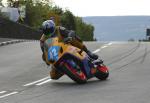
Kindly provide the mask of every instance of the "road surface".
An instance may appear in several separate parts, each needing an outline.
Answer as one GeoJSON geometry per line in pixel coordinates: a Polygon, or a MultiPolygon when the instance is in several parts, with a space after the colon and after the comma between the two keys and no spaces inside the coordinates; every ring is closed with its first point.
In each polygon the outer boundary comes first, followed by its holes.
{"type": "Polygon", "coordinates": [[[33,42],[24,42],[13,44],[8,45],[0,47],[0,103],[149,103],[150,99],[150,43],[138,42],[87,42],[86,44],[90,50],[96,53],[103,59],[105,64],[109,67],[110,71],[110,75],[107,81],[100,81],[95,78],[89,80],[87,84],[81,85],[76,84],[72,80],[65,76],[60,79],[56,81],[49,79],[49,70],[41,58],[41,53],[39,45],[39,42],[35,41],[33,42]]]}

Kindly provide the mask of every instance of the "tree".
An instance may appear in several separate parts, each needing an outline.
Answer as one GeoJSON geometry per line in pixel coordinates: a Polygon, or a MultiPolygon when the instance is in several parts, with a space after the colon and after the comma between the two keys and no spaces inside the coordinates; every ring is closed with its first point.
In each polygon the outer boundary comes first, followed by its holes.
{"type": "Polygon", "coordinates": [[[35,28],[39,28],[40,27],[42,22],[45,20],[49,19],[48,15],[51,9],[51,8],[52,7],[47,4],[43,4],[40,2],[33,3],[33,0],[28,0],[26,3],[26,12],[25,23],[30,26],[35,28]]]}
{"type": "Polygon", "coordinates": [[[89,41],[93,41],[94,40],[93,35],[94,37],[94,28],[91,24],[87,24],[84,22],[83,22],[82,18],[78,17],[75,18],[76,24],[76,33],[80,36],[82,40],[89,41]]]}
{"type": "Polygon", "coordinates": [[[9,7],[13,7],[15,1],[13,0],[7,0],[8,5],[9,7]]]}
{"type": "Polygon", "coordinates": [[[2,1],[3,0],[0,0],[0,6],[3,6],[2,1]]]}
{"type": "Polygon", "coordinates": [[[54,17],[54,20],[56,25],[60,25],[61,23],[61,15],[63,15],[64,11],[62,10],[63,9],[57,6],[53,6],[55,7],[50,7],[49,13],[48,14],[48,18],[53,17],[54,17]]]}
{"type": "Polygon", "coordinates": [[[24,6],[25,8],[25,16],[24,21],[23,23],[31,27],[36,29],[40,27],[43,21],[46,20],[50,19],[50,17],[54,17],[54,18],[56,25],[61,25],[65,27],[70,30],[75,30],[77,35],[78,34],[81,38],[82,40],[91,41],[96,40],[93,38],[94,34],[94,28],[91,24],[87,24],[79,17],[75,17],[72,13],[71,11],[67,10],[61,10],[63,9],[57,6],[53,6],[52,0],[7,0],[10,7],[14,7],[19,8],[24,6]]]}
{"type": "Polygon", "coordinates": [[[63,15],[64,11],[62,10],[63,9],[57,6],[55,6],[51,8],[51,12],[52,10],[55,14],[59,15],[63,15]]]}
{"type": "Polygon", "coordinates": [[[17,9],[19,5],[22,4],[24,5],[26,2],[31,2],[32,1],[33,4],[35,4],[39,3],[43,5],[52,4],[52,1],[51,0],[7,0],[9,8],[10,7],[17,7],[17,9]]]}
{"type": "Polygon", "coordinates": [[[72,14],[73,13],[68,10],[66,10],[62,16],[61,18],[61,22],[62,26],[63,26],[70,30],[76,30],[75,19],[74,15],[72,14]]]}

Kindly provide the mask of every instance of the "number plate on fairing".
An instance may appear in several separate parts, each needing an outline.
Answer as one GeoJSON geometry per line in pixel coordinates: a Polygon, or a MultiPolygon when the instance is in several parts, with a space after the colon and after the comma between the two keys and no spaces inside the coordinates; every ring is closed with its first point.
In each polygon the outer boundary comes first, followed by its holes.
{"type": "Polygon", "coordinates": [[[58,60],[58,56],[60,48],[59,46],[51,46],[48,50],[48,60],[51,61],[52,60],[53,61],[57,61],[58,60]]]}

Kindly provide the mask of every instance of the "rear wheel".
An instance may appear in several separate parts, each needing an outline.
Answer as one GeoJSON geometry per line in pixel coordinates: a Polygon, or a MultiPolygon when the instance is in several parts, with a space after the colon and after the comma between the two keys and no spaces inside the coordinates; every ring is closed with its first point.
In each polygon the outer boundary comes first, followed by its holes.
{"type": "Polygon", "coordinates": [[[109,77],[109,73],[108,68],[104,65],[99,65],[97,68],[97,72],[95,73],[95,77],[101,80],[105,80],[109,77]]]}
{"type": "Polygon", "coordinates": [[[76,67],[73,66],[73,64],[67,62],[63,62],[61,65],[63,72],[74,81],[77,83],[82,84],[86,83],[87,81],[86,75],[82,72],[80,66],[78,66],[73,60],[72,63],[73,61],[76,65],[76,67]]]}

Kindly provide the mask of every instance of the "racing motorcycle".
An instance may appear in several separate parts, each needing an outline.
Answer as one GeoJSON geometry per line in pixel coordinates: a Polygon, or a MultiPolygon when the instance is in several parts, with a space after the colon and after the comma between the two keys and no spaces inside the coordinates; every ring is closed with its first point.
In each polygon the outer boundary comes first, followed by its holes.
{"type": "Polygon", "coordinates": [[[59,37],[54,37],[46,40],[44,46],[44,53],[43,58],[45,61],[47,65],[52,65],[59,71],[63,73],[69,77],[74,81],[80,84],[86,83],[88,79],[95,77],[101,80],[105,80],[107,79],[109,75],[109,71],[107,67],[104,65],[103,61],[98,59],[99,60],[92,60],[87,54],[87,53],[78,48],[73,46],[68,42],[60,42],[58,38],[59,37]]]}

